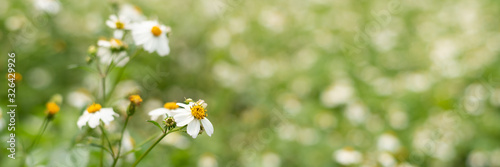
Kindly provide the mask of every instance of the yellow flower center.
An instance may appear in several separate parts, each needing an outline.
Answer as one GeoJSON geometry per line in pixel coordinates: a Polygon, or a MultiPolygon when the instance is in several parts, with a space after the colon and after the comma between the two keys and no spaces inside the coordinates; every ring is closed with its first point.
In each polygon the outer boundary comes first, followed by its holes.
{"type": "Polygon", "coordinates": [[[116,24],[116,28],[119,29],[123,29],[124,28],[124,24],[122,22],[118,21],[114,24],[116,24]]]}
{"type": "Polygon", "coordinates": [[[89,113],[94,113],[100,110],[102,107],[100,104],[96,104],[94,103],[88,107],[87,110],[89,113]]]}
{"type": "Polygon", "coordinates": [[[160,26],[153,26],[152,30],[151,28],[151,32],[152,32],[154,36],[158,36],[161,35],[162,31],[159,27],[160,26]]]}
{"type": "Polygon", "coordinates": [[[195,106],[191,107],[191,112],[194,117],[199,120],[200,120],[206,117],[207,116],[206,111],[207,110],[202,107],[203,106],[197,105],[193,105],[195,106]]]}
{"type": "Polygon", "coordinates": [[[53,102],[50,102],[46,104],[47,109],[50,115],[51,113],[52,115],[58,113],[60,109],[60,108],[57,104],[53,102]]]}
{"type": "Polygon", "coordinates": [[[174,102],[168,102],[164,104],[164,108],[172,110],[175,109],[179,108],[179,106],[174,102]]]}
{"type": "Polygon", "coordinates": [[[129,96],[129,98],[130,102],[136,104],[134,105],[138,105],[143,101],[142,99],[139,95],[133,95],[129,96]]]}

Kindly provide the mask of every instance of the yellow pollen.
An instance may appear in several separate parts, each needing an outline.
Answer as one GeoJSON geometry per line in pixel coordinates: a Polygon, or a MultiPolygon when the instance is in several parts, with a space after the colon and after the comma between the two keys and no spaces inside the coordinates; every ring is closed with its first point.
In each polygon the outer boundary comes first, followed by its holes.
{"type": "Polygon", "coordinates": [[[133,95],[129,96],[129,98],[130,102],[136,104],[134,105],[138,105],[143,101],[142,99],[139,95],[133,95]]]}
{"type": "Polygon", "coordinates": [[[124,28],[124,24],[122,22],[118,21],[114,24],[116,24],[116,28],[119,29],[123,29],[124,28]]]}
{"type": "Polygon", "coordinates": [[[168,102],[164,104],[164,108],[172,110],[175,109],[179,108],[179,106],[174,102],[168,102]]]}
{"type": "Polygon", "coordinates": [[[151,32],[152,32],[154,36],[158,36],[161,35],[162,31],[158,26],[153,26],[152,30],[151,28],[151,32]]]}
{"type": "Polygon", "coordinates": [[[53,115],[59,112],[60,108],[57,104],[53,102],[50,102],[46,104],[47,109],[49,114],[52,114],[53,115]]]}
{"type": "Polygon", "coordinates": [[[88,107],[87,110],[89,113],[94,113],[100,110],[102,107],[100,104],[96,104],[94,103],[88,107]]]}
{"type": "Polygon", "coordinates": [[[193,105],[195,106],[191,107],[191,112],[194,117],[199,120],[200,120],[206,117],[207,116],[206,111],[202,106],[198,105],[193,105]]]}

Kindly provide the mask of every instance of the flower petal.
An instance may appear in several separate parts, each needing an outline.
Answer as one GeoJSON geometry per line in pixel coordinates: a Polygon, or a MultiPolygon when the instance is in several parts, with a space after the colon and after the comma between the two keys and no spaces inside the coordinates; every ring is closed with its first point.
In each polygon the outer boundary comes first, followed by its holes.
{"type": "Polygon", "coordinates": [[[191,122],[194,118],[191,114],[192,113],[184,113],[182,114],[174,115],[174,118],[176,122],[177,126],[182,126],[186,125],[191,122]]]}
{"type": "Polygon", "coordinates": [[[92,113],[89,119],[88,124],[90,128],[94,128],[98,126],[100,122],[100,112],[98,111],[99,112],[92,113]]]}
{"type": "Polygon", "coordinates": [[[91,115],[91,114],[86,111],[83,113],[84,114],[80,116],[77,122],[77,126],[81,129],[82,127],[86,125],[91,115]]]}
{"type": "Polygon", "coordinates": [[[200,129],[200,121],[198,120],[194,120],[190,122],[187,127],[187,133],[194,138],[196,138],[198,136],[200,129]]]}
{"type": "Polygon", "coordinates": [[[157,120],[159,116],[163,116],[163,118],[166,118],[166,115],[164,114],[169,114],[170,112],[168,109],[164,108],[157,108],[159,109],[155,109],[149,112],[149,113],[147,114],[151,116],[151,120],[157,120]]]}
{"type": "Polygon", "coordinates": [[[201,120],[201,122],[204,128],[207,133],[207,135],[211,136],[213,134],[214,130],[213,126],[210,121],[206,118],[205,118],[201,120]]]}

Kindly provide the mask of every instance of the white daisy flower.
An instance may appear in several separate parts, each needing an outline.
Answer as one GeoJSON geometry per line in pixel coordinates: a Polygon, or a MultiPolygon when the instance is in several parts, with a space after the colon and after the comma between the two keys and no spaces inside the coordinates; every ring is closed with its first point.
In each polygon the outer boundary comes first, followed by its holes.
{"type": "Polygon", "coordinates": [[[152,116],[151,117],[151,120],[157,120],[161,115],[162,120],[166,119],[167,115],[169,116],[173,116],[173,112],[181,112],[179,111],[184,109],[178,107],[180,106],[174,102],[168,102],[166,103],[165,103],[163,108],[153,109],[155,110],[150,111],[148,115],[152,116]]]}
{"type": "Polygon", "coordinates": [[[151,53],[156,51],[160,56],[165,56],[169,54],[170,50],[169,46],[169,42],[166,34],[171,31],[171,28],[164,25],[160,25],[157,21],[143,21],[143,22],[135,24],[132,29],[132,36],[137,46],[138,45],[142,45],[143,49],[151,53]]]}
{"type": "Polygon", "coordinates": [[[130,20],[123,16],[110,15],[109,20],[106,21],[106,25],[111,28],[114,29],[115,29],[114,34],[114,38],[121,39],[122,39],[125,32],[125,30],[129,30],[130,29],[132,25],[131,26],[130,20]]]}
{"type": "Polygon", "coordinates": [[[345,147],[345,148],[338,150],[335,153],[334,151],[333,157],[337,162],[343,165],[352,165],[360,163],[362,160],[362,154],[359,152],[350,147],[345,147]]]}
{"type": "Polygon", "coordinates": [[[123,17],[128,19],[133,22],[135,22],[144,21],[146,18],[143,14],[141,9],[139,7],[129,4],[125,4],[121,6],[119,11],[118,14],[123,17]]]}
{"type": "Polygon", "coordinates": [[[98,47],[96,55],[99,57],[101,63],[108,65],[112,62],[117,66],[120,67],[124,66],[129,60],[129,56],[128,58],[127,53],[125,50],[126,46],[123,41],[120,40],[115,38],[113,38],[109,40],[102,39],[97,42],[98,47]]]}
{"type": "Polygon", "coordinates": [[[34,5],[36,9],[52,14],[55,14],[59,12],[60,10],[61,3],[57,0],[34,0],[34,5]]]}
{"type": "Polygon", "coordinates": [[[90,105],[83,114],[83,115],[78,118],[77,124],[80,129],[84,126],[88,124],[90,128],[94,128],[98,126],[99,125],[101,120],[103,121],[105,125],[108,125],[111,121],[115,120],[113,116],[118,116],[118,114],[114,112],[112,108],[102,108],[100,104],[95,104],[95,103],[91,105],[90,105]]]}
{"type": "Polygon", "coordinates": [[[200,132],[202,126],[209,136],[213,135],[214,130],[213,126],[210,121],[206,118],[207,114],[207,109],[206,111],[207,104],[202,100],[197,101],[199,102],[191,102],[188,104],[178,103],[179,106],[183,107],[183,110],[180,110],[172,112],[174,118],[178,126],[182,127],[183,126],[187,125],[187,133],[194,138],[196,138],[200,132]]]}

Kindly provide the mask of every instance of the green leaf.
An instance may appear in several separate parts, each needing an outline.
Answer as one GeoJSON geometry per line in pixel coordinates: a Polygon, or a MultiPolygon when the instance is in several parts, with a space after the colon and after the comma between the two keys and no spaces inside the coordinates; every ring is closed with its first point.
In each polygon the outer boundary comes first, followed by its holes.
{"type": "Polygon", "coordinates": [[[146,121],[149,122],[155,125],[163,132],[164,131],[160,124],[155,121],[151,120],[146,121]]]}

